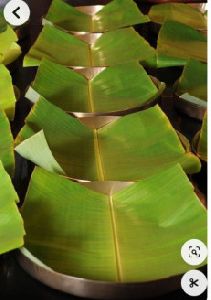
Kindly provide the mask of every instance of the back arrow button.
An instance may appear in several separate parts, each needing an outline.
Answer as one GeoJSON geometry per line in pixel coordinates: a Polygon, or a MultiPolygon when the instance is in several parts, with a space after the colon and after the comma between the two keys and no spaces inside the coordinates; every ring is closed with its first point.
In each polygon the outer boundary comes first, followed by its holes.
{"type": "Polygon", "coordinates": [[[4,16],[7,22],[12,25],[15,26],[20,26],[28,21],[30,17],[30,9],[28,5],[25,1],[21,0],[10,0],[6,5],[4,9],[4,16]]]}
{"type": "Polygon", "coordinates": [[[14,15],[19,19],[20,19],[20,17],[17,13],[18,10],[19,12],[20,8],[19,6],[18,8],[16,8],[13,12],[14,15]]]}

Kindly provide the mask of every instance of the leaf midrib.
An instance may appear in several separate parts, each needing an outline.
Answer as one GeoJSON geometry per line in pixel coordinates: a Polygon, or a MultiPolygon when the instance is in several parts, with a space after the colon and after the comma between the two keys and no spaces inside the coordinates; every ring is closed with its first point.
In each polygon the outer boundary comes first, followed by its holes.
{"type": "Polygon", "coordinates": [[[94,149],[95,157],[96,161],[97,175],[99,181],[105,181],[105,174],[103,165],[103,161],[102,160],[100,148],[98,134],[97,129],[93,129],[94,141],[94,149]]]}
{"type": "MultiPolygon", "coordinates": [[[[94,151],[95,155],[97,172],[98,178],[101,181],[105,181],[105,177],[102,159],[101,156],[101,154],[97,129],[93,129],[94,141],[94,151]]],[[[94,113],[95,111],[94,103],[93,99],[92,90],[91,80],[88,80],[88,105],[90,112],[94,113]]],[[[89,62],[91,67],[93,66],[92,55],[91,46],[90,44],[88,49],[89,51],[89,62]]],[[[91,20],[91,26],[93,26],[93,22],[91,20]]]]}
{"type": "Polygon", "coordinates": [[[114,246],[115,260],[117,275],[117,280],[118,282],[122,282],[123,280],[122,268],[121,263],[121,259],[119,245],[117,230],[117,225],[115,213],[113,199],[113,197],[111,193],[108,197],[109,197],[108,201],[109,205],[109,210],[111,218],[111,222],[113,239],[114,246]]]}

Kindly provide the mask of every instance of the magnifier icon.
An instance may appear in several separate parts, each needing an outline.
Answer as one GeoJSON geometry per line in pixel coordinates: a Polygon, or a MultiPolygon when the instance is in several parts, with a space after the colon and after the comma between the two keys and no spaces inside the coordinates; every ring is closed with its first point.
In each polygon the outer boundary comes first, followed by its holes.
{"type": "Polygon", "coordinates": [[[196,250],[194,249],[192,249],[191,252],[192,254],[198,256],[198,254],[196,250]]]}
{"type": "Polygon", "coordinates": [[[190,252],[192,255],[195,255],[196,257],[200,257],[200,253],[198,253],[198,251],[195,249],[198,248],[199,251],[200,251],[200,247],[199,246],[196,246],[196,248],[192,248],[192,246],[189,247],[189,249],[191,249],[191,251],[190,252]],[[192,249],[191,248],[192,248],[192,249]]]}
{"type": "Polygon", "coordinates": [[[182,246],[181,251],[181,255],[184,261],[188,264],[192,266],[196,266],[199,265],[204,262],[207,257],[207,248],[205,244],[201,241],[197,239],[193,239],[188,241],[182,246]]]}

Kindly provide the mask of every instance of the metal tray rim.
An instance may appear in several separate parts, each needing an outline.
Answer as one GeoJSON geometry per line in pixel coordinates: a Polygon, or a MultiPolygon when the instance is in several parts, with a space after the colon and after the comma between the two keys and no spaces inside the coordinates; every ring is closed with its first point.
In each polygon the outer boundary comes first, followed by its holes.
{"type": "Polygon", "coordinates": [[[166,278],[148,282],[141,282],[121,283],[101,281],[75,277],[59,273],[46,266],[29,252],[26,248],[21,248],[17,256],[17,259],[21,267],[34,278],[46,285],[54,289],[80,297],[95,299],[109,300],[126,299],[130,300],[133,299],[145,299],[166,294],[179,289],[182,275],[166,278]]]}

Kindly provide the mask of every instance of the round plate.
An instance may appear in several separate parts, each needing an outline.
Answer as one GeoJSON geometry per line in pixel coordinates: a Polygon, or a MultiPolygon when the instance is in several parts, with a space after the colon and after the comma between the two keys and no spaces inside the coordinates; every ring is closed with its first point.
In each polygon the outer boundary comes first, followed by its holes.
{"type": "Polygon", "coordinates": [[[190,102],[184,99],[181,98],[177,101],[175,101],[175,105],[177,109],[188,116],[192,118],[198,119],[198,120],[202,121],[205,113],[207,109],[207,108],[201,106],[190,102]]]}
{"type": "Polygon", "coordinates": [[[17,257],[18,261],[22,268],[34,278],[46,285],[54,289],[80,297],[95,299],[109,300],[126,299],[130,300],[133,299],[143,299],[155,297],[169,293],[180,288],[180,283],[182,275],[148,282],[132,283],[117,283],[100,281],[74,277],[65,275],[54,271],[50,268],[46,266],[36,258],[32,256],[30,252],[24,248],[22,248],[17,257]]]}

